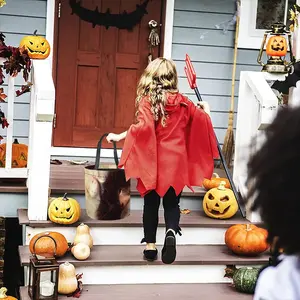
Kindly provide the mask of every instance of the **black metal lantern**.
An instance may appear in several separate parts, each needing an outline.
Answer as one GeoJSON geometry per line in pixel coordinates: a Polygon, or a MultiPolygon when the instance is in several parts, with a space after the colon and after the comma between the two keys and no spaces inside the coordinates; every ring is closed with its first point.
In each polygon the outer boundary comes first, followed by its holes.
{"type": "Polygon", "coordinates": [[[38,238],[35,242],[33,246],[33,250],[34,254],[30,258],[29,273],[29,277],[28,292],[30,299],[35,300],[42,300],[40,299],[49,300],[58,300],[58,285],[59,265],[56,260],[55,256],[57,245],[55,240],[51,236],[47,235],[43,235],[38,238]],[[35,253],[35,247],[36,243],[39,239],[45,237],[52,238],[55,244],[55,249],[53,257],[46,258],[42,258],[38,257],[35,253]]]}
{"type": "Polygon", "coordinates": [[[288,73],[292,64],[293,64],[295,60],[292,53],[291,32],[285,30],[285,25],[279,22],[272,25],[270,30],[265,32],[261,47],[258,55],[257,62],[263,67],[262,71],[265,71],[271,73],[288,73]],[[266,53],[268,57],[267,63],[265,65],[262,61],[262,56],[266,42],[268,36],[269,38],[266,47],[266,53]],[[290,61],[285,60],[288,50],[288,45],[290,52],[290,61]]]}

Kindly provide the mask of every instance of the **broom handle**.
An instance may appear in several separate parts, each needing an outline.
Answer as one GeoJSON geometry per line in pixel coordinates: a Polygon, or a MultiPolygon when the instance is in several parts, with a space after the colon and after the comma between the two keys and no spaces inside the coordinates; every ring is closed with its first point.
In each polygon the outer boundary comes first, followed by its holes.
{"type": "MultiPolygon", "coordinates": [[[[243,218],[247,218],[246,217],[244,210],[241,208],[245,206],[242,204],[242,200],[238,193],[234,183],[228,167],[218,140],[216,134],[215,135],[215,139],[216,137],[218,151],[226,174],[231,186],[232,190],[237,201],[240,212],[243,218]]],[[[195,86],[194,90],[198,99],[199,102],[203,101],[197,86],[195,86]]]]}
{"type": "Polygon", "coordinates": [[[240,21],[239,23],[240,17],[239,18],[240,10],[240,5],[239,0],[237,0],[237,5],[236,24],[235,40],[234,49],[234,57],[232,73],[231,95],[231,99],[229,117],[229,126],[232,126],[233,124],[234,103],[234,95],[235,87],[236,67],[237,61],[238,45],[239,25],[240,21]]]}

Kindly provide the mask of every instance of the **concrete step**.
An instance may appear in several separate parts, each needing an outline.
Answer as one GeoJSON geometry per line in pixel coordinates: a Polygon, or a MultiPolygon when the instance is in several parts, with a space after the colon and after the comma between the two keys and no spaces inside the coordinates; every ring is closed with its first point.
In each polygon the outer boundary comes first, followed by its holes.
{"type": "MultiPolygon", "coordinates": [[[[69,242],[73,241],[75,235],[76,227],[82,222],[88,225],[91,229],[91,233],[93,237],[95,245],[138,245],[143,237],[142,216],[142,211],[131,211],[130,215],[124,219],[113,221],[102,221],[94,220],[88,217],[85,210],[82,210],[80,221],[72,225],[63,225],[55,224],[50,221],[29,221],[27,214],[27,209],[18,209],[19,224],[25,225],[25,244],[28,245],[32,237],[36,234],[45,231],[57,231],[63,234],[69,242]]],[[[225,220],[220,220],[209,218],[201,211],[193,211],[187,215],[182,214],[180,224],[183,235],[178,237],[177,243],[182,245],[193,244],[224,244],[224,234],[229,226],[239,223],[250,223],[238,214],[231,219],[225,220]]],[[[162,244],[164,240],[164,236],[165,232],[163,212],[160,212],[159,225],[157,236],[157,243],[162,244]]]]}
{"type": "MultiPolygon", "coordinates": [[[[69,252],[62,258],[57,259],[59,263],[66,261],[71,262],[76,268],[76,273],[84,273],[83,280],[83,284],[132,284],[177,283],[216,283],[229,282],[230,280],[224,277],[226,265],[234,265],[238,266],[253,265],[263,265],[268,262],[268,252],[256,257],[243,257],[235,255],[225,245],[179,245],[177,248],[177,260],[171,265],[164,265],[160,258],[160,254],[158,260],[150,263],[144,260],[142,254],[144,246],[93,246],[90,257],[84,261],[78,261],[69,252]]],[[[25,267],[29,265],[30,252],[28,246],[19,246],[21,265],[25,267]]]]}
{"type": "MultiPolygon", "coordinates": [[[[114,285],[113,287],[110,285],[84,285],[80,299],[85,300],[93,300],[97,299],[112,300],[133,300],[137,299],[150,300],[156,299],[171,300],[183,300],[181,299],[197,300],[201,299],[205,300],[209,299],[218,300],[249,300],[253,298],[252,295],[242,294],[238,292],[229,284],[225,283],[226,284],[155,284],[123,285],[114,285]]],[[[27,287],[21,287],[20,290],[21,300],[30,300],[27,290],[27,287]]],[[[58,300],[66,300],[71,298],[64,296],[59,296],[58,300]]]]}

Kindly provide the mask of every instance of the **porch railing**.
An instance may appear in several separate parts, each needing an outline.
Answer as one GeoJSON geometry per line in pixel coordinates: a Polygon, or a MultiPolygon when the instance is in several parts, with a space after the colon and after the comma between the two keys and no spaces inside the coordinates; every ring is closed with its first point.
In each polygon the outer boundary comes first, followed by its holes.
{"type": "Polygon", "coordinates": [[[53,122],[55,98],[55,90],[50,65],[48,60],[33,60],[31,75],[32,88],[31,92],[29,124],[28,153],[27,168],[12,168],[11,164],[12,158],[12,151],[14,123],[15,82],[15,78],[11,77],[8,78],[7,103],[7,113],[6,115],[9,125],[6,132],[6,140],[7,146],[5,168],[0,168],[0,178],[27,178],[28,196],[28,216],[30,220],[47,220],[48,195],[50,175],[50,154],[52,135],[53,122]]]}
{"type": "MultiPolygon", "coordinates": [[[[247,194],[247,188],[246,184],[247,174],[247,164],[252,153],[258,150],[264,138],[264,129],[271,123],[277,112],[278,104],[278,98],[272,90],[267,81],[284,79],[284,75],[274,75],[262,72],[256,72],[242,71],[240,77],[239,93],[237,117],[234,165],[233,178],[237,188],[244,198],[247,194]]],[[[247,212],[247,218],[253,221],[259,221],[259,214],[251,213],[248,207],[247,212]]]]}

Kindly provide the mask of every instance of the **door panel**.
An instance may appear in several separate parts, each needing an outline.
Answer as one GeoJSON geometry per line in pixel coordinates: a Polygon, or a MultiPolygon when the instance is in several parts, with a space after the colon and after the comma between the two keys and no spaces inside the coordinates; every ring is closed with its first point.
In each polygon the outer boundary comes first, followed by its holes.
{"type": "MultiPolygon", "coordinates": [[[[54,146],[87,147],[95,147],[101,135],[107,132],[121,132],[127,130],[134,120],[136,87],[138,79],[147,64],[149,27],[148,22],[153,19],[161,23],[162,9],[162,0],[150,0],[147,9],[148,13],[142,19],[141,23],[136,25],[132,31],[101,27],[97,26],[93,29],[92,24],[80,20],[76,14],[72,15],[68,0],[63,0],[61,6],[61,16],[58,22],[58,40],[56,82],[56,125],[53,142],[54,146]]],[[[125,10],[129,12],[134,10],[141,1],[137,0],[82,0],[82,5],[87,8],[94,9],[98,6],[99,11],[106,12],[109,7],[111,13],[121,13],[125,10]]],[[[159,55],[160,49],[156,48],[155,57],[159,55]]]]}

